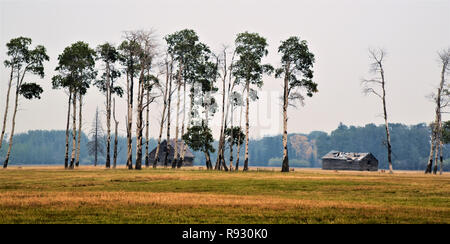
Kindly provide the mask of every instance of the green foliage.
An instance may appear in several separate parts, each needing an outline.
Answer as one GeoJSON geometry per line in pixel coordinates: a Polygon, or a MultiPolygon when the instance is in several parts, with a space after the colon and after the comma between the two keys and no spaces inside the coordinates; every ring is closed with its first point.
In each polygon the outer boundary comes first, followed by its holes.
{"type": "Polygon", "coordinates": [[[41,86],[35,83],[25,83],[20,86],[20,88],[19,93],[27,99],[31,99],[35,98],[39,99],[41,98],[40,95],[42,94],[43,90],[41,86]]]}
{"type": "Polygon", "coordinates": [[[281,62],[283,67],[276,69],[275,76],[278,78],[283,75],[288,78],[289,82],[288,93],[291,97],[289,98],[301,98],[301,94],[299,92],[291,93],[292,90],[298,88],[306,88],[307,96],[311,97],[317,91],[317,84],[312,81],[313,75],[312,68],[315,60],[314,55],[310,52],[306,41],[296,37],[291,37],[284,41],[283,41],[278,50],[278,52],[282,54],[281,62]]]}
{"type": "Polygon", "coordinates": [[[182,138],[188,146],[194,150],[198,151],[207,152],[215,152],[215,150],[212,144],[214,141],[211,131],[211,129],[206,126],[205,123],[200,124],[202,125],[191,126],[187,131],[182,137],[182,138]]]}
{"type": "Polygon", "coordinates": [[[52,84],[54,89],[61,88],[68,88],[74,91],[80,92],[81,94],[85,94],[90,85],[91,81],[95,79],[97,75],[97,71],[95,71],[95,60],[96,54],[94,50],[90,48],[88,44],[83,42],[79,41],[64,49],[63,53],[58,56],[58,65],[55,70],[61,74],[52,77],[52,84]]]}
{"type": "Polygon", "coordinates": [[[196,48],[198,45],[199,38],[194,30],[188,29],[183,29],[185,30],[178,31],[172,34],[168,35],[164,38],[168,46],[167,49],[169,54],[173,55],[174,59],[179,62],[184,63],[189,63],[188,61],[196,56],[195,54],[196,48]]]}
{"type": "Polygon", "coordinates": [[[245,137],[245,135],[241,127],[237,126],[232,127],[234,128],[227,128],[225,131],[225,139],[228,143],[229,145],[231,144],[232,146],[240,144],[241,145],[243,145],[245,137]],[[233,138],[231,137],[233,134],[233,138]]]}
{"type": "Polygon", "coordinates": [[[139,58],[140,48],[139,44],[136,41],[131,39],[132,40],[125,40],[119,45],[118,49],[120,54],[119,59],[120,63],[124,66],[124,72],[130,77],[136,77],[138,74],[140,66],[139,58]]]}
{"type": "Polygon", "coordinates": [[[29,49],[32,42],[31,38],[19,37],[10,40],[6,45],[8,50],[7,53],[9,59],[4,61],[5,66],[11,68],[12,73],[17,74],[17,92],[22,95],[27,99],[37,98],[40,99],[40,95],[43,91],[42,87],[35,83],[23,83],[24,78],[27,73],[37,75],[41,78],[45,76],[43,63],[50,60],[48,55],[47,55],[45,47],[41,45],[36,46],[34,49],[29,49]]]}
{"type": "Polygon", "coordinates": [[[450,143],[450,121],[445,121],[442,125],[442,141],[445,145],[446,144],[450,143]]]}
{"type": "Polygon", "coordinates": [[[97,60],[102,60],[109,68],[104,71],[101,76],[101,79],[95,81],[95,85],[104,93],[108,92],[107,91],[107,78],[109,75],[111,94],[117,94],[120,98],[124,94],[122,87],[118,86],[114,86],[115,81],[119,78],[121,74],[119,70],[115,68],[115,63],[119,60],[120,56],[119,52],[117,51],[115,47],[108,43],[103,44],[98,46],[96,50],[97,54],[97,60]]]}
{"type": "Polygon", "coordinates": [[[248,83],[253,84],[258,86],[256,87],[261,87],[263,84],[262,77],[264,73],[269,74],[273,71],[273,67],[268,64],[261,64],[262,58],[267,56],[268,52],[267,47],[268,45],[265,38],[261,37],[259,34],[255,33],[244,32],[237,35],[237,37],[235,41],[236,49],[235,49],[238,59],[233,65],[233,74],[236,79],[236,82],[241,83],[247,84],[248,83]]]}
{"type": "Polygon", "coordinates": [[[29,45],[30,47],[32,41],[31,38],[23,37],[17,37],[19,38],[14,38],[9,41],[6,45],[8,50],[7,53],[10,59],[4,61],[4,65],[7,67],[11,67],[16,69],[20,69],[26,61],[30,51],[29,50],[29,45]]]}

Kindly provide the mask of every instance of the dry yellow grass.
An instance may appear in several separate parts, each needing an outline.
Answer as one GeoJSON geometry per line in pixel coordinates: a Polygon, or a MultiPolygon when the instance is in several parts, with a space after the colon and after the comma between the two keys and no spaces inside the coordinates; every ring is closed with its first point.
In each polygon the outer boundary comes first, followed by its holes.
{"type": "Polygon", "coordinates": [[[140,171],[112,170],[90,167],[84,167],[71,171],[50,167],[30,167],[14,168],[0,171],[0,223],[450,223],[450,175],[432,176],[416,172],[397,172],[393,175],[374,172],[345,172],[323,171],[315,169],[299,170],[287,174],[269,171],[256,171],[245,173],[215,172],[187,169],[182,170],[160,169],[156,170],[148,169],[140,171]]]}

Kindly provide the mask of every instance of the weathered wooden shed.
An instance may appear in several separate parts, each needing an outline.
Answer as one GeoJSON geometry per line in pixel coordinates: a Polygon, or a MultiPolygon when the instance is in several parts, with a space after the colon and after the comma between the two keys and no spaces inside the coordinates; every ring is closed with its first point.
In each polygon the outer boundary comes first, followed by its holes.
{"type": "MultiPolygon", "coordinates": [[[[163,140],[160,145],[159,156],[159,160],[157,164],[158,165],[164,165],[165,156],[167,152],[167,140],[163,140]]],[[[187,148],[182,166],[193,166],[193,162],[195,157],[194,155],[189,148],[187,148]]],[[[175,140],[170,140],[169,143],[169,148],[168,161],[167,165],[170,167],[174,158],[175,152],[175,140]]],[[[150,153],[149,155],[150,159],[150,164],[154,164],[156,151],[156,146],[150,153]]],[[[181,150],[183,145],[182,141],[178,141],[178,158],[181,158],[181,150]]]]}
{"type": "Polygon", "coordinates": [[[322,169],[327,170],[346,170],[369,171],[378,171],[378,161],[370,152],[362,153],[343,152],[335,151],[330,151],[329,153],[322,157],[322,169]]]}

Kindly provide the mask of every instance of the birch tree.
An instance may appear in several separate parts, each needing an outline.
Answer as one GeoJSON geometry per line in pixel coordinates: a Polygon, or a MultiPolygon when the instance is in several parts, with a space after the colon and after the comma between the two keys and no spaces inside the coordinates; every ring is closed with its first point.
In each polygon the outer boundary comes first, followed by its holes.
{"type": "Polygon", "coordinates": [[[384,68],[384,60],[387,53],[382,49],[369,49],[369,56],[372,62],[371,67],[371,71],[378,76],[371,79],[366,79],[362,80],[363,89],[363,93],[367,95],[370,94],[374,95],[379,98],[382,102],[383,116],[385,124],[386,138],[386,143],[388,158],[389,167],[389,171],[392,175],[393,171],[392,160],[392,149],[390,135],[388,120],[386,98],[386,82],[384,68]]]}
{"type": "Polygon", "coordinates": [[[288,145],[288,131],[287,133],[288,119],[287,110],[289,105],[295,105],[298,101],[303,105],[304,96],[301,91],[306,89],[306,95],[312,97],[313,93],[317,92],[317,84],[312,81],[313,75],[312,69],[314,61],[314,55],[309,50],[307,42],[297,37],[291,37],[281,43],[278,52],[282,55],[281,60],[281,68],[278,68],[275,73],[275,77],[279,78],[284,75],[283,90],[283,152],[282,172],[289,172],[288,145]]]}
{"type": "MultiPolygon", "coordinates": [[[[58,65],[55,70],[60,73],[52,78],[52,84],[54,89],[63,88],[69,90],[69,101],[72,100],[72,150],[70,164],[68,168],[73,169],[75,164],[75,160],[77,145],[77,129],[76,123],[77,113],[76,109],[77,107],[77,96],[81,96],[85,94],[90,85],[91,81],[93,81],[97,75],[97,71],[95,69],[95,51],[86,43],[79,41],[64,49],[63,53],[58,56],[58,65]]],[[[66,141],[68,141],[68,133],[66,133],[66,141]]],[[[66,148],[66,153],[68,149],[68,142],[66,148]]],[[[78,133],[82,133],[80,129],[78,133]]]]}
{"type": "MultiPolygon", "coordinates": [[[[159,154],[161,147],[162,134],[163,132],[164,124],[166,117],[166,112],[168,105],[168,97],[171,96],[171,92],[171,88],[169,84],[171,81],[172,77],[173,63],[173,59],[169,59],[168,55],[167,55],[164,62],[163,66],[165,67],[165,73],[166,77],[165,86],[163,87],[160,86],[161,92],[163,95],[163,109],[160,122],[160,126],[159,135],[156,148],[154,161],[153,164],[153,168],[156,168],[158,163],[160,159],[159,154]]],[[[167,143],[169,143],[168,140],[167,143]]]]}
{"type": "Polygon", "coordinates": [[[9,102],[10,98],[11,88],[15,79],[20,79],[20,71],[24,64],[27,54],[29,51],[29,46],[31,43],[31,39],[24,37],[19,37],[10,40],[6,45],[8,50],[7,53],[8,59],[4,61],[5,68],[10,68],[10,73],[6,97],[5,109],[4,114],[1,134],[0,137],[0,150],[2,146],[6,128],[9,106],[9,102]]]}
{"type": "Polygon", "coordinates": [[[228,128],[227,128],[225,132],[225,134],[226,140],[229,146],[230,153],[229,160],[229,170],[233,172],[233,148],[235,145],[239,145],[243,143],[245,135],[242,130],[239,126],[232,126],[228,128]]]}
{"type": "Polygon", "coordinates": [[[150,152],[149,147],[150,136],[149,135],[150,125],[150,121],[149,117],[150,113],[150,105],[154,102],[158,95],[157,94],[153,92],[153,90],[155,86],[159,86],[159,81],[158,77],[151,75],[148,72],[145,78],[144,92],[145,91],[146,102],[143,107],[146,109],[146,122],[145,129],[146,127],[145,138],[145,166],[148,167],[150,162],[149,155],[150,152]]]}
{"type": "MultiPolygon", "coordinates": [[[[178,148],[179,120],[181,94],[181,86],[183,86],[183,116],[181,128],[181,135],[184,135],[185,124],[186,102],[186,84],[190,83],[192,88],[195,82],[195,67],[196,59],[203,46],[199,42],[199,38],[195,32],[195,31],[188,29],[184,29],[168,35],[164,38],[167,44],[167,51],[174,59],[177,71],[176,78],[176,87],[178,99],[177,100],[176,115],[175,138],[176,143],[175,144],[174,162],[172,163],[172,167],[180,167],[184,161],[184,157],[186,149],[183,140],[181,143],[181,148],[178,148]]],[[[191,118],[192,107],[191,105],[190,113],[189,118],[191,118]]],[[[191,91],[191,102],[192,100],[192,89],[191,91]]]]}
{"type": "MultiPolygon", "coordinates": [[[[25,82],[25,77],[30,74],[36,75],[42,78],[45,76],[43,63],[49,60],[49,57],[47,56],[45,47],[41,45],[36,46],[34,49],[28,49],[32,42],[30,38],[20,37],[19,38],[13,39],[7,44],[8,50],[7,54],[11,59],[4,62],[7,67],[11,67],[12,73],[16,73],[12,77],[16,77],[16,86],[14,106],[10,131],[9,138],[8,148],[3,166],[3,168],[7,168],[9,161],[13,144],[13,140],[15,129],[16,117],[19,104],[19,97],[21,96],[28,100],[34,99],[35,98],[40,99],[40,95],[42,94],[43,90],[39,84],[32,82],[25,82]]],[[[0,140],[3,140],[4,126],[3,128],[0,140]]],[[[5,113],[6,114],[6,108],[5,113]]]]}
{"type": "Polygon", "coordinates": [[[192,121],[191,127],[188,128],[187,133],[183,136],[183,140],[185,140],[187,145],[193,149],[202,151],[205,155],[205,162],[207,169],[212,170],[213,168],[211,161],[210,154],[215,151],[212,145],[213,139],[211,131],[209,127],[209,120],[217,110],[217,104],[213,95],[218,90],[215,86],[215,83],[218,76],[218,62],[216,61],[215,63],[211,61],[211,53],[208,47],[205,47],[202,52],[198,57],[195,69],[196,82],[192,88],[192,94],[197,94],[192,98],[194,98],[191,103],[192,107],[191,111],[192,121]]]}
{"type": "MultiPolygon", "coordinates": [[[[223,47],[220,64],[221,68],[222,92],[222,107],[221,122],[219,142],[218,151],[218,155],[215,168],[220,170],[222,165],[225,165],[224,150],[225,152],[225,133],[227,129],[228,123],[228,116],[230,112],[230,106],[231,108],[231,115],[233,115],[233,100],[232,96],[237,83],[235,78],[234,80],[232,75],[233,69],[233,65],[236,52],[234,50],[233,52],[231,60],[229,64],[227,64],[227,47],[223,47]],[[228,79],[228,86],[227,91],[225,88],[228,79]]],[[[233,118],[231,118],[232,123],[233,118]]],[[[233,130],[230,131],[233,132],[233,130]]],[[[226,168],[226,166],[223,167],[226,168]]]]}
{"type": "Polygon", "coordinates": [[[262,78],[264,74],[269,74],[273,71],[273,67],[268,64],[261,64],[263,57],[267,56],[268,52],[267,47],[268,45],[265,38],[256,33],[243,32],[237,35],[235,42],[236,48],[236,54],[238,59],[233,66],[233,74],[239,83],[242,83],[246,91],[246,105],[245,118],[246,116],[245,132],[246,136],[245,141],[245,148],[244,171],[248,171],[249,149],[249,112],[250,98],[251,96],[253,101],[257,99],[256,90],[250,88],[255,85],[259,88],[261,88],[263,84],[262,78]]]}
{"type": "Polygon", "coordinates": [[[120,61],[124,67],[123,70],[126,76],[126,83],[127,105],[126,127],[127,133],[127,160],[126,164],[128,169],[133,169],[132,152],[132,134],[133,112],[133,106],[134,80],[137,76],[139,71],[140,64],[139,63],[139,45],[136,39],[136,36],[129,32],[125,32],[125,40],[119,45],[120,61]]]}
{"type": "MultiPolygon", "coordinates": [[[[440,150],[442,155],[442,148],[443,148],[441,139],[442,137],[442,109],[448,105],[448,98],[449,94],[447,89],[446,76],[450,69],[449,63],[450,59],[450,48],[439,52],[439,59],[442,65],[440,81],[439,87],[437,89],[437,94],[433,95],[433,99],[435,102],[435,120],[432,125],[432,129],[430,147],[430,152],[426,169],[425,174],[433,172],[436,175],[438,164],[438,154],[440,150]],[[434,169],[432,168],[433,160],[433,155],[435,159],[435,164],[434,169]]],[[[442,164],[442,158],[441,160],[441,166],[442,164]]]]}
{"type": "Polygon", "coordinates": [[[105,43],[98,46],[96,50],[97,54],[97,60],[101,60],[103,64],[102,68],[104,71],[100,79],[95,82],[95,84],[101,92],[105,95],[106,125],[106,152],[105,167],[110,169],[111,163],[111,119],[112,97],[115,93],[121,98],[123,94],[123,89],[119,86],[116,85],[116,81],[120,76],[120,71],[114,66],[119,59],[119,53],[113,45],[109,43],[105,43]]]}
{"type": "Polygon", "coordinates": [[[153,30],[149,31],[137,31],[129,32],[129,34],[136,43],[137,45],[137,50],[139,73],[138,87],[137,94],[137,103],[136,110],[137,114],[136,125],[136,158],[135,169],[140,170],[142,167],[142,159],[143,131],[143,117],[144,109],[149,105],[144,103],[146,91],[149,89],[145,89],[152,86],[152,85],[147,84],[153,81],[153,79],[149,79],[149,74],[153,66],[153,62],[158,53],[157,52],[157,45],[155,35],[153,30]]]}

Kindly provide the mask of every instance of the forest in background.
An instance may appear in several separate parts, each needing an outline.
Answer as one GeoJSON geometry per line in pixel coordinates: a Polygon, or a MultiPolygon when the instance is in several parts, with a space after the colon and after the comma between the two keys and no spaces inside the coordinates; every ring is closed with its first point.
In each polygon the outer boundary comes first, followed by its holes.
{"type": "MultiPolygon", "coordinates": [[[[388,166],[385,139],[384,125],[368,124],[364,126],[348,126],[341,123],[338,128],[330,133],[319,131],[314,131],[308,134],[288,134],[288,148],[290,155],[290,166],[295,167],[321,167],[321,157],[332,150],[351,152],[371,152],[379,161],[379,168],[386,170],[388,166]]],[[[15,148],[11,156],[11,165],[42,164],[55,164],[64,165],[65,131],[57,131],[33,130],[26,133],[20,133],[14,139],[15,148]]],[[[395,169],[406,170],[422,170],[426,168],[428,153],[426,149],[430,147],[430,128],[424,123],[415,125],[389,124],[392,135],[393,163],[395,169]]],[[[261,166],[280,167],[282,163],[282,146],[281,135],[276,136],[267,136],[260,139],[252,139],[249,145],[249,166],[261,166]]],[[[94,157],[88,153],[87,146],[89,139],[83,132],[81,140],[81,146],[80,165],[93,165],[94,157]]],[[[120,136],[118,144],[118,165],[125,165],[127,157],[126,137],[120,136]]],[[[205,157],[201,151],[195,151],[195,165],[204,166],[205,157]]],[[[450,165],[450,156],[448,152],[448,145],[444,147],[444,169],[448,169],[450,165]]],[[[215,153],[211,154],[211,159],[216,161],[218,141],[214,141],[215,153]]],[[[105,155],[100,155],[98,163],[100,167],[105,165],[105,155]]],[[[152,138],[149,143],[151,150],[156,147],[157,143],[156,139],[152,138]]],[[[7,147],[3,147],[0,153],[0,160],[4,158],[7,147]]],[[[229,153],[228,148],[225,152],[225,159],[229,160],[229,153]]],[[[241,149],[241,157],[245,153],[241,149]]],[[[133,156],[135,147],[133,143],[133,156]]]]}

